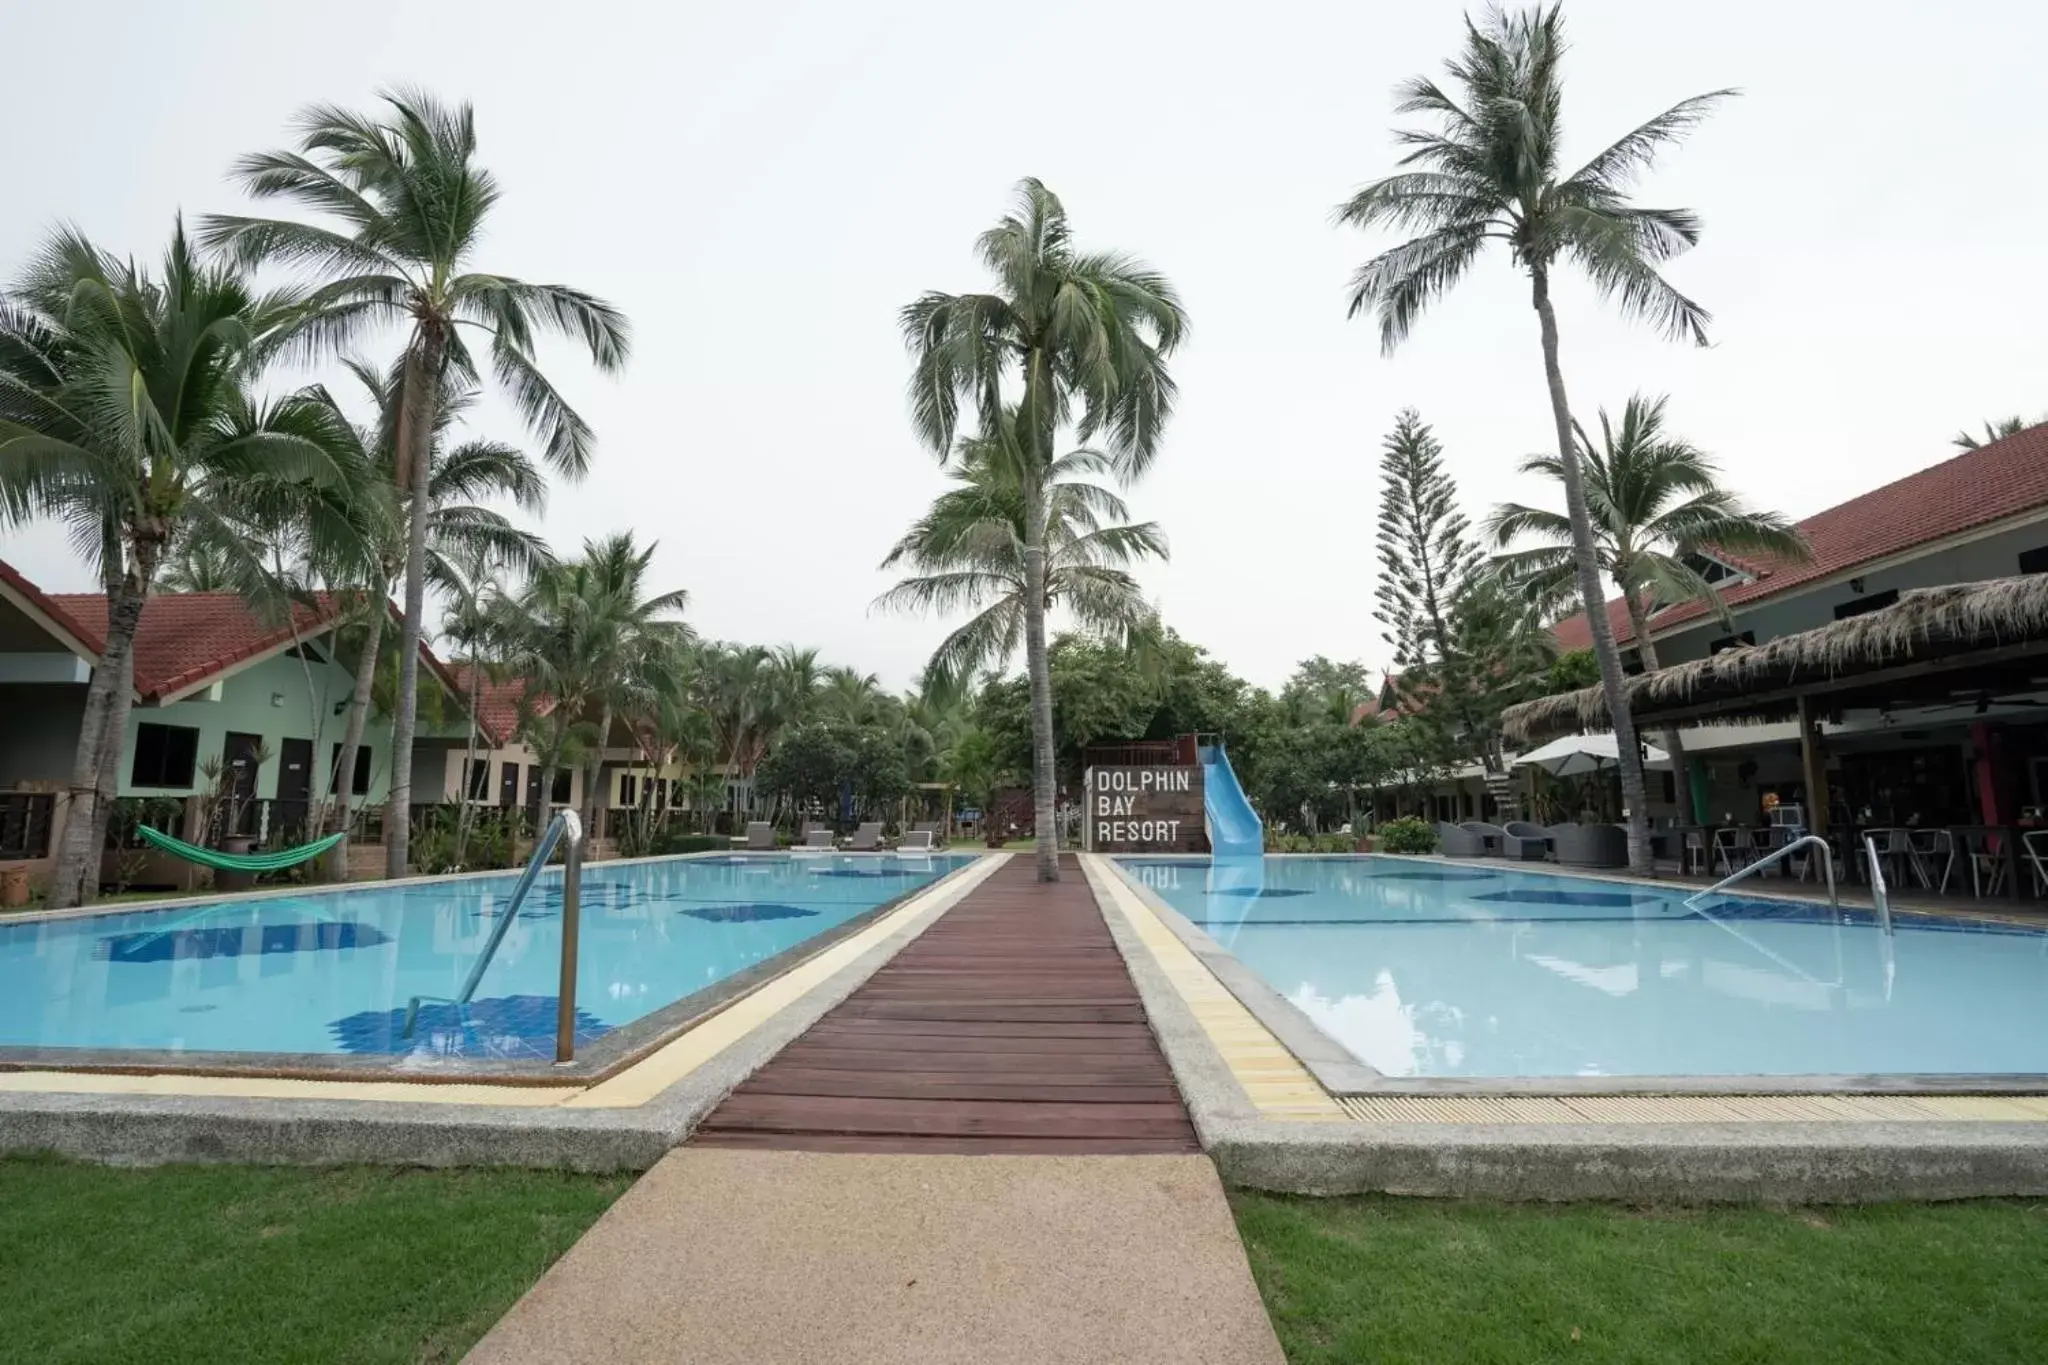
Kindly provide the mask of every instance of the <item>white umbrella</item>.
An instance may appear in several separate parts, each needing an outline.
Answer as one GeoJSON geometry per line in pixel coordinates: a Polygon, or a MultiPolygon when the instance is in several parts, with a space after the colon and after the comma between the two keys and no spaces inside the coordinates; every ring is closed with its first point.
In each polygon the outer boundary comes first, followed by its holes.
{"type": "MultiPolygon", "coordinates": [[[[1567,736],[1515,757],[1514,766],[1537,766],[1554,776],[1565,777],[1597,772],[1604,768],[1619,766],[1619,759],[1615,736],[1611,733],[1567,736]]],[[[1656,769],[1669,769],[1669,756],[1659,748],[1644,744],[1645,767],[1656,769]]]]}

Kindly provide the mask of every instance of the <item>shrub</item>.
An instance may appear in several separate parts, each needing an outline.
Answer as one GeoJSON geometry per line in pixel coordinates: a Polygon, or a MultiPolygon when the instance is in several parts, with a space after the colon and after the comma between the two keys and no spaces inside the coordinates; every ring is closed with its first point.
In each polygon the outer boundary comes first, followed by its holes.
{"type": "Polygon", "coordinates": [[[1402,817],[1379,825],[1376,831],[1376,846],[1382,851],[1391,853],[1422,854],[1435,852],[1438,846],[1437,834],[1430,824],[1417,817],[1402,817]]]}
{"type": "Polygon", "coordinates": [[[665,856],[721,850],[730,847],[730,840],[725,836],[677,831],[662,831],[654,836],[650,842],[649,852],[658,856],[665,856]]]}

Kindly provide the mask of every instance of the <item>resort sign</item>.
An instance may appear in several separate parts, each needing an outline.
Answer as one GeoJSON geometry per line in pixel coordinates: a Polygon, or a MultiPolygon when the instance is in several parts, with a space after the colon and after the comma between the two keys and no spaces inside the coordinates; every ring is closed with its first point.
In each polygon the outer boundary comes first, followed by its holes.
{"type": "Polygon", "coordinates": [[[1086,814],[1083,843],[1086,850],[1112,853],[1207,852],[1208,844],[1205,824],[1203,771],[1197,766],[1098,766],[1089,768],[1085,774],[1086,814]]]}

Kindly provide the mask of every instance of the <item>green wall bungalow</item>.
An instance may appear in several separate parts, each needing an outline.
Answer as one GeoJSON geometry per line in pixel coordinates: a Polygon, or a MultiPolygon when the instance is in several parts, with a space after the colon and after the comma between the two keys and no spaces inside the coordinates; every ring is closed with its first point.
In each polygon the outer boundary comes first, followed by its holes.
{"type": "MultiPolygon", "coordinates": [[[[120,796],[182,798],[213,789],[206,770],[215,763],[235,774],[244,822],[267,819],[301,824],[308,800],[334,793],[336,765],[354,683],[354,654],[335,628],[342,606],[326,593],[294,609],[293,620],[267,619],[234,593],[156,594],[146,604],[136,644],[135,687],[119,770],[120,796]]],[[[70,774],[89,681],[103,643],[107,612],[103,594],[47,594],[0,560],[0,864],[47,860],[70,774]]],[[[459,693],[447,668],[422,645],[422,699],[412,800],[443,801],[451,749],[461,750],[469,732],[459,693]]],[[[348,789],[353,805],[380,804],[389,790],[390,727],[375,703],[348,789]]]]}

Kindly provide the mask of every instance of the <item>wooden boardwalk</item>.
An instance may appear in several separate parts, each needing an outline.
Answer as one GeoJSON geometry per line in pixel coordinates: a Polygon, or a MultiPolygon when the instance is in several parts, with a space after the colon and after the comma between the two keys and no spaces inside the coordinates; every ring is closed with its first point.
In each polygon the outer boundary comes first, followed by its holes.
{"type": "Polygon", "coordinates": [[[1029,855],[1019,853],[711,1112],[694,1137],[697,1144],[847,1152],[1182,1153],[1200,1148],[1130,978],[1081,871],[1069,857],[1058,885],[1037,883],[1029,855]]]}

